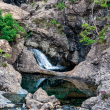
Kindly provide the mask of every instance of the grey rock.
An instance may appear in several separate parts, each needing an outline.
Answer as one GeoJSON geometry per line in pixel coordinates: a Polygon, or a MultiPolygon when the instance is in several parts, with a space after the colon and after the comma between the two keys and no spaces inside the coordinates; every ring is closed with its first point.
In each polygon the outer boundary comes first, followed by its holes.
{"type": "Polygon", "coordinates": [[[55,110],[52,108],[54,108],[51,102],[47,102],[49,103],[45,103],[41,108],[41,110],[55,110]]]}
{"type": "Polygon", "coordinates": [[[33,99],[30,99],[26,101],[26,107],[30,109],[33,108],[33,109],[37,109],[42,108],[40,107],[44,104],[40,102],[33,99]]]}
{"type": "Polygon", "coordinates": [[[26,98],[25,97],[26,101],[26,107],[30,109],[34,109],[49,110],[53,110],[57,108],[58,109],[60,109],[61,108],[60,103],[58,100],[59,99],[55,99],[57,98],[53,95],[52,96],[48,96],[46,92],[41,88],[39,88],[33,95],[29,93],[28,94],[26,98]]]}
{"type": "Polygon", "coordinates": [[[34,99],[43,103],[47,103],[49,100],[49,98],[46,92],[41,88],[39,88],[33,95],[33,99],[34,99]]]}

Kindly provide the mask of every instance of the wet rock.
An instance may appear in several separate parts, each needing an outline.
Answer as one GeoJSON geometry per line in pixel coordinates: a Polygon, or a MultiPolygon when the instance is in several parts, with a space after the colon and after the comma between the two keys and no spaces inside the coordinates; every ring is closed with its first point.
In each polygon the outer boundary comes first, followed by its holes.
{"type": "Polygon", "coordinates": [[[4,108],[5,107],[14,107],[15,105],[16,104],[12,104],[11,101],[6,98],[0,94],[0,109],[4,108]]]}
{"type": "Polygon", "coordinates": [[[16,63],[15,62],[15,67],[19,72],[32,73],[39,73],[52,75],[65,76],[65,73],[62,72],[62,74],[59,72],[51,71],[44,69],[43,69],[38,65],[34,56],[33,52],[31,52],[31,51],[26,48],[28,47],[24,47],[22,54],[20,55],[16,63]]]}
{"type": "Polygon", "coordinates": [[[16,104],[7,104],[6,107],[13,108],[15,105],[16,104]]]}

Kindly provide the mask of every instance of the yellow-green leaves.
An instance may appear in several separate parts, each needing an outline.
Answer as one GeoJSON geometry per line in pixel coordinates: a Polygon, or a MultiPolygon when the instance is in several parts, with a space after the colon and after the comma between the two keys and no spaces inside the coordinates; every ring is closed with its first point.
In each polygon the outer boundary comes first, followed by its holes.
{"type": "Polygon", "coordinates": [[[82,36],[82,40],[79,41],[81,42],[85,42],[86,44],[84,45],[88,45],[96,42],[96,41],[88,37],[90,36],[88,35],[92,34],[90,33],[96,29],[95,26],[89,26],[89,24],[87,23],[86,23],[81,26],[85,29],[79,34],[82,36]]]}

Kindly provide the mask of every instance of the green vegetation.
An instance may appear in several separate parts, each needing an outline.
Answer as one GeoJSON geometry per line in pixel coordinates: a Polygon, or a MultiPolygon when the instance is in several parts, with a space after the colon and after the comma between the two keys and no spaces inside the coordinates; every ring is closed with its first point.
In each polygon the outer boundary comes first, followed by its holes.
{"type": "MultiPolygon", "coordinates": [[[[56,19],[52,19],[54,20],[51,20],[51,22],[54,26],[55,28],[56,26],[57,32],[58,33],[63,32],[63,25],[61,25],[58,21],[57,23],[56,19]]],[[[60,34],[60,36],[61,36],[61,35],[60,34]]]]}
{"type": "Polygon", "coordinates": [[[13,41],[15,37],[18,33],[25,34],[26,34],[26,33],[23,27],[20,26],[15,20],[10,13],[4,15],[4,17],[2,17],[2,12],[4,11],[0,10],[0,39],[6,39],[8,41],[13,41]]]}
{"type": "Polygon", "coordinates": [[[4,52],[4,50],[0,49],[0,54],[1,60],[0,58],[2,66],[5,67],[7,66],[7,64],[3,62],[3,58],[10,58],[12,56],[9,54],[4,52]]]}
{"type": "Polygon", "coordinates": [[[3,54],[1,56],[6,58],[10,58],[12,56],[10,54],[6,53],[4,53],[4,50],[0,49],[0,53],[3,54]]]}
{"type": "Polygon", "coordinates": [[[51,24],[49,23],[51,22],[47,21],[47,29],[49,29],[51,24]]]}
{"type": "Polygon", "coordinates": [[[104,91],[103,90],[101,96],[102,94],[102,98],[103,100],[108,99],[109,96],[110,98],[110,92],[108,93],[107,93],[104,91]]]}
{"type": "Polygon", "coordinates": [[[60,7],[61,10],[65,9],[63,8],[67,6],[66,5],[63,1],[56,6],[60,7]]]}
{"type": "Polygon", "coordinates": [[[7,66],[7,63],[2,63],[2,66],[5,67],[7,66]]]}
{"type": "Polygon", "coordinates": [[[85,46],[86,45],[88,45],[92,43],[95,43],[97,41],[90,39],[92,38],[87,37],[91,34],[91,31],[94,31],[96,29],[95,26],[88,26],[90,25],[86,23],[81,26],[85,29],[79,34],[82,36],[82,40],[79,41],[82,42],[86,42],[85,46]]]}
{"type": "Polygon", "coordinates": [[[75,18],[72,19],[75,20],[75,18]]]}
{"type": "MultiPolygon", "coordinates": [[[[89,25],[90,24],[86,23],[82,25],[83,31],[79,34],[82,36],[82,40],[79,41],[81,42],[85,42],[86,44],[84,45],[88,45],[96,42],[101,43],[106,44],[105,36],[106,32],[107,28],[108,30],[108,25],[105,25],[103,29],[104,30],[102,30],[99,32],[95,23],[94,16],[93,18],[94,12],[93,14],[94,7],[96,3],[100,5],[101,7],[106,8],[108,7],[107,0],[93,0],[93,5],[91,10],[92,14],[92,18],[93,26],[89,26],[89,25]],[[90,35],[95,31],[97,35],[97,36],[100,38],[96,41],[95,40],[90,38],[90,35]]],[[[96,19],[100,20],[109,19],[109,18],[110,17],[106,16],[102,19],[98,17],[96,19]]]]}
{"type": "Polygon", "coordinates": [[[34,3],[30,4],[33,8],[36,3],[37,5],[37,2],[32,2],[34,3]]]}
{"type": "Polygon", "coordinates": [[[102,6],[101,7],[107,8],[108,7],[107,2],[107,0],[93,0],[93,2],[98,4],[102,6]]]}

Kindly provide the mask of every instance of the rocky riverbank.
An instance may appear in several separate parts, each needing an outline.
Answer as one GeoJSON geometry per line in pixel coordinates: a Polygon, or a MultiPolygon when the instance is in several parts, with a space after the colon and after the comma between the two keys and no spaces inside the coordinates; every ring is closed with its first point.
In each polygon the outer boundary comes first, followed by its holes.
{"type": "MultiPolygon", "coordinates": [[[[3,49],[5,53],[11,54],[11,58],[7,58],[3,61],[8,65],[5,67],[2,66],[2,62],[0,62],[0,91],[4,91],[18,93],[26,93],[28,92],[21,87],[21,82],[22,78],[19,72],[30,73],[36,73],[54,75],[68,77],[75,77],[83,79],[86,81],[98,86],[97,91],[97,97],[92,97],[83,102],[80,110],[106,110],[110,109],[110,69],[110,37],[109,39],[110,34],[109,29],[110,31],[110,26],[107,28],[105,36],[106,44],[101,43],[96,43],[89,46],[84,45],[84,43],[80,43],[81,37],[79,32],[83,31],[82,24],[87,23],[90,25],[93,25],[92,18],[91,8],[93,4],[90,0],[86,1],[87,0],[80,0],[73,2],[66,0],[63,1],[66,5],[62,11],[58,4],[62,1],[58,0],[48,0],[45,3],[43,0],[39,0],[30,4],[23,4],[19,7],[13,5],[0,2],[0,8],[4,11],[3,15],[8,12],[12,14],[15,19],[19,20],[18,22],[24,27],[28,34],[31,32],[34,32],[26,40],[21,34],[19,38],[16,38],[17,42],[9,44],[6,40],[0,40],[0,49],[3,49]],[[46,70],[42,69],[37,63],[33,53],[31,50],[33,48],[41,50],[48,58],[50,62],[54,65],[59,64],[66,67],[72,67],[73,69],[72,71],[64,72],[58,72],[46,70]]],[[[105,25],[109,25],[110,23],[109,19],[104,18],[107,16],[110,17],[110,9],[103,8],[98,5],[94,5],[94,22],[97,27],[98,31],[102,30],[105,25]]],[[[39,105],[41,109],[45,105],[46,108],[49,102],[49,109],[54,109],[54,104],[47,101],[44,105],[42,105],[43,98],[40,102],[34,98],[30,98],[25,100],[27,104],[30,100],[32,100],[39,105]]],[[[98,40],[96,32],[92,33],[92,38],[98,40]]],[[[35,107],[30,101],[31,104],[26,105],[29,109],[35,107]]],[[[110,0],[108,0],[108,5],[110,2],[110,0]]],[[[30,94],[30,96],[34,96],[36,93],[34,95],[30,94]]],[[[55,101],[57,99],[54,97],[55,101]]],[[[3,102],[1,100],[0,104],[3,102]]]]}

